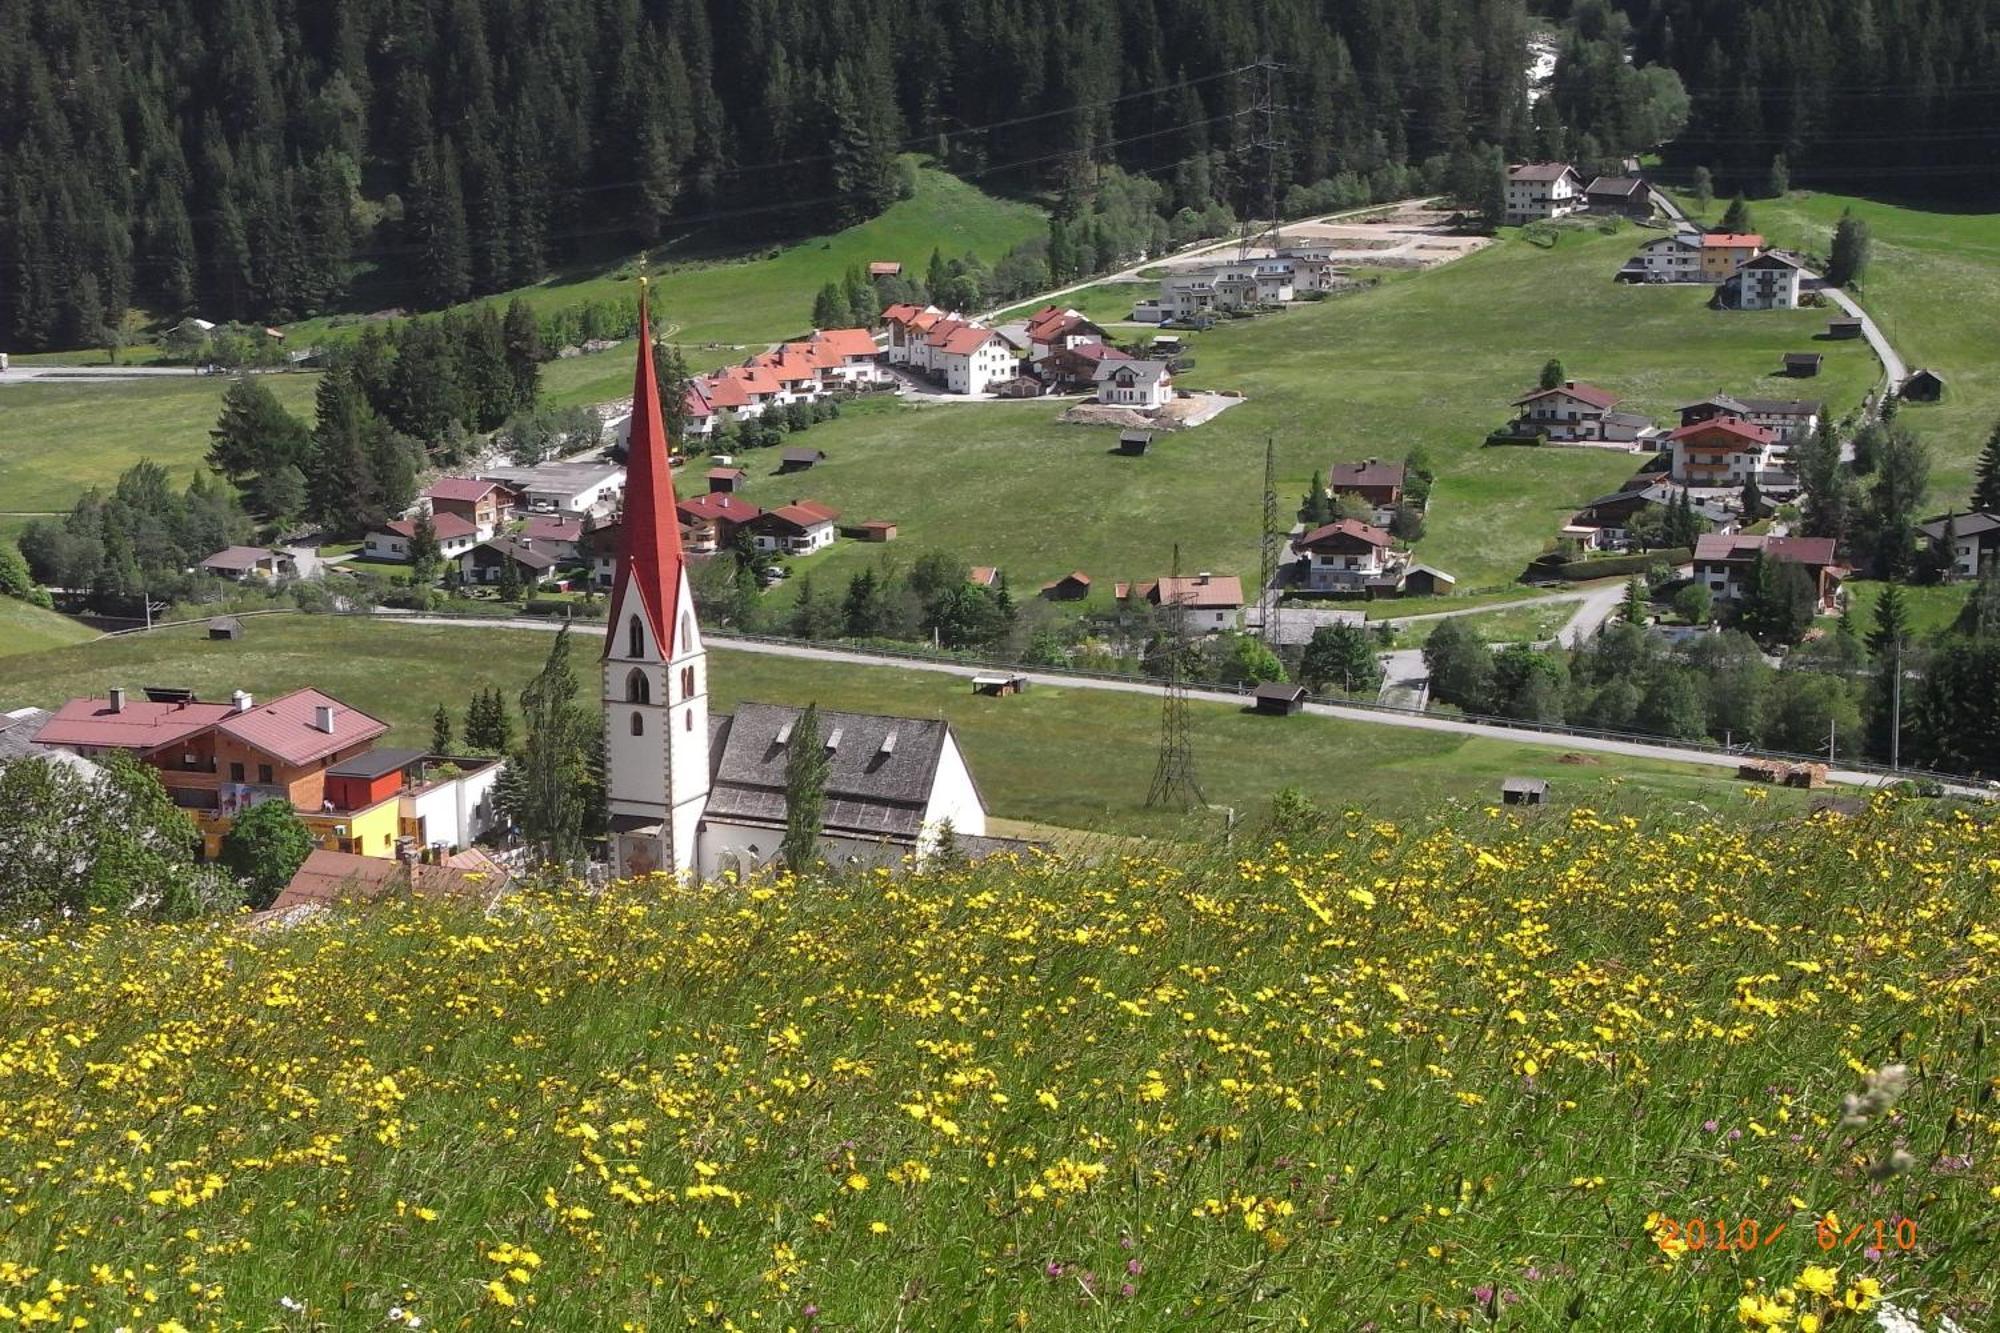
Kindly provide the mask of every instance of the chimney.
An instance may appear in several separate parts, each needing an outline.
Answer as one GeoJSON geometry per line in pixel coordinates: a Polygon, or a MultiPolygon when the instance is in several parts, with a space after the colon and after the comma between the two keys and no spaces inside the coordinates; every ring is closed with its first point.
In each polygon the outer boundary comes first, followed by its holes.
{"type": "Polygon", "coordinates": [[[324,733],[331,735],[334,730],[334,723],[337,709],[331,705],[323,704],[315,706],[314,715],[314,727],[324,733]]]}
{"type": "Polygon", "coordinates": [[[1566,390],[1574,390],[1577,386],[1577,382],[1573,380],[1565,380],[1563,386],[1566,390]]]}
{"type": "Polygon", "coordinates": [[[248,712],[252,708],[254,701],[251,694],[239,689],[232,693],[231,701],[233,711],[240,713],[248,712]]]}
{"type": "Polygon", "coordinates": [[[115,714],[123,712],[125,707],[125,691],[123,687],[112,687],[109,691],[109,711],[115,714]]]}

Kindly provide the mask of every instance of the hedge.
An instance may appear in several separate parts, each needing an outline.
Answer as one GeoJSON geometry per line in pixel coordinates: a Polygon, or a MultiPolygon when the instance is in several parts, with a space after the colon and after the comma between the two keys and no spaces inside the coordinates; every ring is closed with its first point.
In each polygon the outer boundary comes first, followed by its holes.
{"type": "Polygon", "coordinates": [[[1692,559],[1690,548],[1661,548],[1629,555],[1579,560],[1565,560],[1556,554],[1537,558],[1522,577],[1527,582],[1554,580],[1577,581],[1618,576],[1642,575],[1654,566],[1662,563],[1676,566],[1692,559]]]}

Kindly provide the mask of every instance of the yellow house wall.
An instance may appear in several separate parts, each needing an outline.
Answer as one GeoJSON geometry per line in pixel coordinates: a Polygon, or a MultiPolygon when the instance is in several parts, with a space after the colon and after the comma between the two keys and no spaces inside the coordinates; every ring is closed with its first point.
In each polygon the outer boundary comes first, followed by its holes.
{"type": "Polygon", "coordinates": [[[392,796],[362,810],[334,815],[315,813],[302,816],[315,835],[320,846],[327,850],[349,850],[356,854],[374,857],[393,857],[399,828],[398,818],[399,798],[392,796]],[[343,825],[347,828],[347,845],[343,848],[343,840],[332,832],[334,828],[343,825]]]}

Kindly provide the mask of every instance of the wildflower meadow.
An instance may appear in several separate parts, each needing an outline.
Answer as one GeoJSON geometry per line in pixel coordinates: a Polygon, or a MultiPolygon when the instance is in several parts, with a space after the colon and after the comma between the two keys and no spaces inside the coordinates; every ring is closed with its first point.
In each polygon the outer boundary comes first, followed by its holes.
{"type": "Polygon", "coordinates": [[[105,917],[0,942],[0,1325],[102,1330],[1263,1328],[1781,1329],[1992,1328],[2000,1292],[2000,837],[1970,816],[1885,805],[1852,820],[1759,815],[1697,825],[1592,814],[1474,812],[1402,828],[1362,817],[1090,863],[1031,856],[928,870],[692,890],[660,881],[515,896],[491,911],[417,900],[269,928],[240,919],[158,927],[105,917]]]}

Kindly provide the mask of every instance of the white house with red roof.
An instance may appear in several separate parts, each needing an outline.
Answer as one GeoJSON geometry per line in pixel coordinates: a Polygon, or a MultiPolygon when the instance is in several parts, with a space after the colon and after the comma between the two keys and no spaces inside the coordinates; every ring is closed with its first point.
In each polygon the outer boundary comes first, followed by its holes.
{"type": "Polygon", "coordinates": [[[919,348],[932,327],[947,317],[945,312],[933,305],[920,307],[910,303],[897,303],[889,306],[883,311],[883,321],[887,331],[886,361],[893,365],[907,365],[920,358],[919,348]]]}
{"type": "Polygon", "coordinates": [[[1393,580],[1402,561],[1393,549],[1393,540],[1387,531],[1355,519],[1340,519],[1311,530],[1295,540],[1293,549],[1305,560],[1305,586],[1318,591],[1337,590],[1357,591],[1385,580],[1393,580]]]}
{"type": "MultiPolygon", "coordinates": [[[[396,563],[410,563],[411,549],[421,518],[407,517],[393,521],[366,534],[362,554],[366,559],[396,563]]],[[[460,557],[486,538],[470,520],[451,513],[430,515],[430,522],[441,556],[448,560],[460,557]]]]}
{"type": "Polygon", "coordinates": [[[1545,432],[1552,441],[1594,441],[1605,439],[1605,417],[1620,400],[1618,396],[1594,385],[1574,380],[1567,380],[1555,387],[1535,390],[1516,399],[1512,405],[1522,410],[1513,423],[1513,429],[1522,433],[1545,432]]]}
{"type": "Polygon", "coordinates": [[[1834,538],[1782,536],[1736,532],[1699,534],[1693,553],[1693,576],[1696,583],[1707,587],[1717,602],[1732,603],[1741,600],[1750,586],[1752,568],[1759,553],[1770,563],[1799,565],[1813,583],[1818,608],[1829,611],[1836,608],[1844,570],[1838,563],[1834,538]]]}
{"type": "Polygon", "coordinates": [[[512,517],[517,496],[505,485],[490,479],[463,477],[442,477],[426,489],[422,497],[434,517],[453,515],[473,524],[481,541],[491,537],[498,528],[512,517]]]}
{"type": "MultiPolygon", "coordinates": [[[[757,872],[775,858],[786,837],[786,771],[795,746],[816,743],[828,761],[817,853],[834,864],[891,865],[935,850],[948,827],[960,847],[984,840],[986,807],[948,722],[826,711],[811,742],[798,729],[801,709],[744,702],[732,716],[709,716],[706,657],[686,568],[648,339],[640,339],[625,507],[621,522],[602,665],[609,842],[614,871],[623,877],[660,873],[704,878],[757,872]]],[[[649,328],[642,286],[640,327],[649,328]]]]}
{"type": "Polygon", "coordinates": [[[994,330],[975,323],[952,321],[950,327],[940,323],[925,340],[925,368],[943,380],[947,391],[971,395],[985,394],[992,385],[1016,378],[1020,369],[1019,357],[1012,344],[994,330]]]}
{"type": "Polygon", "coordinates": [[[1734,415],[1720,415],[1679,427],[1665,436],[1670,454],[1670,476],[1673,481],[1693,487],[1735,487],[1752,478],[1762,479],[1773,467],[1778,438],[1774,431],[1734,415]]]}

